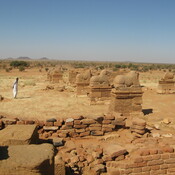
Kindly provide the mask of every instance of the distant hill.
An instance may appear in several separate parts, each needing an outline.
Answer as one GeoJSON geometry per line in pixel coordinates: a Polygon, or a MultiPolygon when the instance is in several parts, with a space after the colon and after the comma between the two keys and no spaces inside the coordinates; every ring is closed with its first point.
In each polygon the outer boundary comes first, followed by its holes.
{"type": "Polygon", "coordinates": [[[43,58],[39,58],[39,60],[49,60],[49,58],[45,57],[41,57],[43,58]]]}
{"type": "Polygon", "coordinates": [[[31,58],[27,57],[19,57],[15,59],[19,60],[31,60],[31,58]]]}

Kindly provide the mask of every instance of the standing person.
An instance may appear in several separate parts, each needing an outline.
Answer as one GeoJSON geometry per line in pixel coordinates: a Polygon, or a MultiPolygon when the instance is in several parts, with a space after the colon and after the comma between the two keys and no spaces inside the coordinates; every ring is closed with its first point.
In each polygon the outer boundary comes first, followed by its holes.
{"type": "Polygon", "coordinates": [[[18,91],[18,79],[17,77],[13,85],[13,97],[16,98],[18,91]]]}

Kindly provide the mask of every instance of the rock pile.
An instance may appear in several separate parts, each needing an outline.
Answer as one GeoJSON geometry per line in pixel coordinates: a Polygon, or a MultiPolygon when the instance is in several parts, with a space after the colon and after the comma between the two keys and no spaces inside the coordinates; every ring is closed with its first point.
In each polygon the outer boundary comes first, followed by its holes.
{"type": "Polygon", "coordinates": [[[89,147],[85,147],[82,145],[80,145],[75,147],[69,148],[64,148],[60,150],[59,151],[60,154],[67,167],[69,167],[71,171],[72,170],[74,174],[89,174],[98,175],[103,173],[106,172],[106,163],[110,161],[119,161],[125,159],[125,157],[128,153],[127,150],[121,148],[114,151],[107,155],[105,153],[104,149],[99,145],[93,146],[95,145],[93,145],[89,147]]]}

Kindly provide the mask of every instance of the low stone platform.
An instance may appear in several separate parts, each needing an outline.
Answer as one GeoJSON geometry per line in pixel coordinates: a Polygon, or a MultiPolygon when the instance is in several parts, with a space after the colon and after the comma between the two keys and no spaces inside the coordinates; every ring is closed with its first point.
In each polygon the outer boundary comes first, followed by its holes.
{"type": "Polygon", "coordinates": [[[54,175],[54,149],[52,145],[50,144],[42,144],[40,145],[13,145],[8,147],[6,146],[0,146],[0,175],[50,175],[54,175]]]}
{"type": "Polygon", "coordinates": [[[0,146],[18,145],[23,145],[34,144],[38,142],[38,138],[39,138],[36,125],[8,125],[5,129],[1,130],[0,131],[0,146]]]}

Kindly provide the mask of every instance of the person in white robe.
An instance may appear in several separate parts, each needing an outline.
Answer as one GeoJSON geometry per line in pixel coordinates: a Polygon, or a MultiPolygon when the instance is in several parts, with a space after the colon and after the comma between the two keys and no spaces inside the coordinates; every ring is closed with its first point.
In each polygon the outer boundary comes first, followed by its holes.
{"type": "Polygon", "coordinates": [[[13,97],[16,98],[17,97],[18,89],[18,79],[17,77],[13,85],[13,97]]]}

